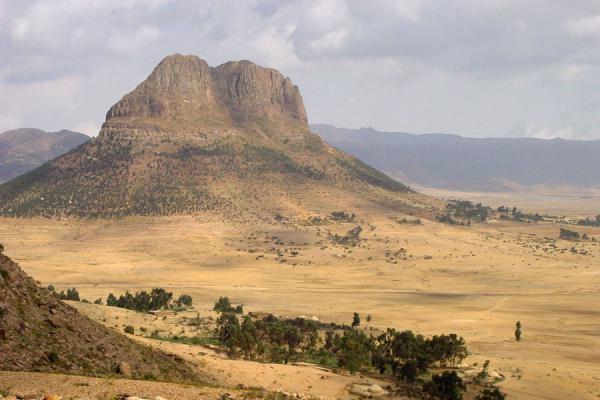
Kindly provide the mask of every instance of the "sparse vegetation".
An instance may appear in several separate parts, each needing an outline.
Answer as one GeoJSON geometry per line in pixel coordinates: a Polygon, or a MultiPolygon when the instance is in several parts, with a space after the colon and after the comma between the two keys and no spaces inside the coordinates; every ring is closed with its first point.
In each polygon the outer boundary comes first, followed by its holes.
{"type": "Polygon", "coordinates": [[[345,235],[341,236],[342,235],[334,234],[329,236],[330,240],[337,244],[348,246],[355,246],[359,243],[360,239],[360,235],[363,230],[361,226],[358,226],[348,231],[345,235]]]}
{"type": "Polygon", "coordinates": [[[356,216],[355,214],[351,214],[344,211],[335,211],[331,213],[330,214],[328,218],[333,221],[340,222],[352,222],[355,220],[356,216]]]}

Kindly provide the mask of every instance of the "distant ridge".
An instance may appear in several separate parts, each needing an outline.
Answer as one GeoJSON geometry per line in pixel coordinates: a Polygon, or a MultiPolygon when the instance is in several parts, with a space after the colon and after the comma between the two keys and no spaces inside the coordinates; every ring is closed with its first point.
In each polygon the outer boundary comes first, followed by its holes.
{"type": "Polygon", "coordinates": [[[4,182],[30,171],[38,167],[49,160],[54,158],[67,152],[89,140],[90,138],[83,134],[67,130],[63,130],[56,132],[46,132],[40,129],[26,128],[21,128],[0,133],[0,183],[4,182]]]}
{"type": "Polygon", "coordinates": [[[236,217],[267,215],[278,213],[308,213],[339,208],[338,204],[353,207],[383,204],[391,210],[430,214],[430,199],[412,192],[409,188],[353,157],[330,146],[309,130],[306,113],[299,90],[290,80],[274,69],[261,67],[249,61],[233,61],[213,68],[198,57],[176,54],[164,58],[144,81],[110,108],[97,138],[23,176],[0,186],[0,214],[8,216],[72,216],[88,218],[120,217],[130,215],[157,215],[190,214],[209,211],[236,217]]]}
{"type": "Polygon", "coordinates": [[[361,159],[391,176],[417,185],[443,189],[473,191],[510,191],[540,185],[551,186],[600,187],[600,141],[578,141],[559,139],[550,140],[530,138],[467,138],[450,134],[420,134],[381,132],[371,128],[351,129],[337,128],[331,125],[311,125],[311,129],[321,135],[328,143],[361,159]]]}

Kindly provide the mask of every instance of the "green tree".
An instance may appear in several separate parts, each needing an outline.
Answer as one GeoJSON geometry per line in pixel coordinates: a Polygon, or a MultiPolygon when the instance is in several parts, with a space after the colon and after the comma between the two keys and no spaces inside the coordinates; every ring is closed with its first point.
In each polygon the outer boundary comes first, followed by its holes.
{"type": "Polygon", "coordinates": [[[361,322],[359,313],[355,312],[354,312],[353,316],[352,327],[356,327],[360,326],[360,322],[361,322]]]}
{"type": "Polygon", "coordinates": [[[361,367],[370,363],[370,345],[368,337],[362,331],[354,330],[347,330],[342,335],[337,346],[337,354],[339,366],[347,369],[352,373],[358,371],[361,367]]]}
{"type": "Polygon", "coordinates": [[[177,301],[177,304],[182,307],[191,307],[193,301],[191,296],[185,294],[181,294],[177,301]]]}
{"type": "Polygon", "coordinates": [[[490,389],[486,388],[487,389],[484,389],[479,393],[475,399],[478,400],[505,400],[507,396],[503,393],[497,388],[490,389]]]}
{"type": "Polygon", "coordinates": [[[433,375],[432,380],[423,386],[424,391],[433,397],[442,400],[463,400],[463,394],[466,390],[466,386],[455,371],[445,371],[440,375],[433,375]]]}
{"type": "Polygon", "coordinates": [[[517,342],[520,342],[522,334],[521,326],[521,322],[519,321],[517,321],[516,324],[515,334],[515,338],[517,342]]]}

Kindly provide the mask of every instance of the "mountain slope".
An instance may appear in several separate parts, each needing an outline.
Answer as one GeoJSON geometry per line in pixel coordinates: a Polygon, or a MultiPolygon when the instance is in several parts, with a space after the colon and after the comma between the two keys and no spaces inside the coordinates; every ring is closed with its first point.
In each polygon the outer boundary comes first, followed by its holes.
{"type": "Polygon", "coordinates": [[[44,215],[49,216],[111,217],[130,215],[167,215],[214,211],[232,216],[255,215],[278,212],[300,212],[333,207],[343,199],[354,205],[384,203],[389,207],[427,212],[420,202],[422,196],[412,193],[410,189],[349,155],[331,147],[309,130],[306,114],[298,88],[276,70],[260,67],[248,61],[231,62],[212,68],[196,56],[172,55],[161,61],[146,80],[109,110],[99,136],[77,149],[46,164],[39,168],[0,187],[0,214],[12,216],[44,215]]]}
{"type": "Polygon", "coordinates": [[[19,267],[7,257],[0,253],[0,369],[16,371],[51,371],[82,375],[91,375],[114,376],[118,374],[118,367],[125,361],[132,370],[126,374],[139,379],[150,376],[166,380],[185,381],[197,381],[191,368],[184,362],[175,360],[170,356],[134,342],[92,321],[78,313],[74,308],[58,300],[56,295],[38,287],[19,267]]]}
{"type": "Polygon", "coordinates": [[[518,188],[538,185],[587,187],[600,185],[600,141],[574,141],[559,139],[548,140],[524,138],[520,139],[498,138],[466,138],[455,135],[441,134],[416,135],[407,133],[393,133],[379,132],[371,128],[351,129],[338,128],[328,125],[311,125],[312,129],[322,135],[327,142],[354,155],[394,177],[424,186],[456,190],[491,191],[509,191],[518,188]]]}
{"type": "Polygon", "coordinates": [[[57,132],[46,132],[38,129],[24,128],[4,132],[0,134],[0,182],[7,181],[15,177],[30,171],[38,167],[49,160],[67,152],[76,147],[89,140],[90,138],[83,134],[66,130],[62,130],[57,132]]]}

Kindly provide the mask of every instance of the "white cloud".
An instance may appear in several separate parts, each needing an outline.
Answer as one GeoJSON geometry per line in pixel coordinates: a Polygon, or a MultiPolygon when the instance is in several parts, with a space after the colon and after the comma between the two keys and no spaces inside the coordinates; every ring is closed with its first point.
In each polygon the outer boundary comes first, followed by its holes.
{"type": "Polygon", "coordinates": [[[600,15],[593,16],[575,19],[567,21],[567,28],[573,33],[579,35],[595,35],[600,33],[600,15]]]}
{"type": "Polygon", "coordinates": [[[564,82],[571,82],[576,81],[582,78],[582,77],[589,68],[589,65],[570,64],[560,69],[559,75],[559,79],[564,82]]]}

